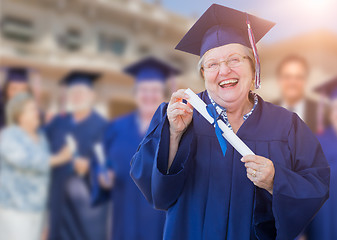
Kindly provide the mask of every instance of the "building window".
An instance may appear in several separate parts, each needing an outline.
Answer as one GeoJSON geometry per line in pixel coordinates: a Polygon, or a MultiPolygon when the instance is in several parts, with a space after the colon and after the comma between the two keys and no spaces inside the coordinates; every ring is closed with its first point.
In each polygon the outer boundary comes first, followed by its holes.
{"type": "Polygon", "coordinates": [[[98,48],[100,52],[110,52],[114,54],[119,56],[123,55],[126,49],[126,41],[124,38],[118,37],[109,37],[102,34],[103,35],[99,35],[98,48]]]}
{"type": "Polygon", "coordinates": [[[80,49],[82,45],[82,35],[80,31],[76,29],[68,29],[64,34],[60,36],[58,40],[61,47],[67,50],[72,51],[76,51],[80,49]]]}
{"type": "Polygon", "coordinates": [[[34,27],[31,21],[24,19],[17,18],[11,17],[6,17],[2,20],[1,25],[1,29],[2,35],[6,38],[17,41],[26,43],[31,42],[34,38],[34,27]]]}

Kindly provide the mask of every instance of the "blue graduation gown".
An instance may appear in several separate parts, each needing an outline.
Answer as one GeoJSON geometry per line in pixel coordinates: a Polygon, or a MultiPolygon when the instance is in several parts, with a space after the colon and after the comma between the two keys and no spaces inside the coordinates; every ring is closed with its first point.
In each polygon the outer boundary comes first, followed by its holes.
{"type": "Polygon", "coordinates": [[[108,167],[114,171],[116,175],[115,184],[109,195],[99,188],[93,191],[95,202],[113,199],[113,227],[112,231],[113,235],[112,239],[121,240],[158,240],[162,239],[165,219],[165,212],[154,209],[146,200],[129,175],[130,169],[130,162],[132,157],[137,150],[137,148],[144,136],[140,133],[137,121],[137,113],[135,112],[117,119],[110,123],[107,129],[104,140],[108,163],[108,167]]]}
{"type": "Polygon", "coordinates": [[[0,90],[0,131],[5,125],[6,120],[5,117],[6,117],[5,114],[5,102],[3,98],[4,98],[2,93],[0,90]]]}
{"type": "Polygon", "coordinates": [[[5,114],[4,107],[0,102],[0,130],[5,127],[5,114]]]}
{"type": "MultiPolygon", "coordinates": [[[[259,102],[252,114],[242,125],[236,134],[258,155],[263,156],[273,161],[275,169],[273,196],[265,190],[257,187],[247,178],[244,164],[240,161],[241,155],[229,144],[224,158],[213,127],[195,110],[193,114],[193,120],[182,137],[177,153],[171,167],[167,173],[167,165],[169,150],[169,124],[166,114],[167,104],[163,103],[154,115],[148,132],[132,160],[131,173],[132,177],[147,199],[151,203],[157,208],[167,210],[167,216],[164,233],[164,239],[186,240],[213,239],[294,239],[303,229],[328,197],[329,187],[329,168],[319,143],[310,130],[297,115],[270,103],[264,102],[259,96],[259,102]]],[[[206,104],[211,104],[206,92],[198,94],[206,104]]]]}
{"type": "Polygon", "coordinates": [[[333,240],[337,239],[337,135],[331,126],[325,132],[317,136],[320,142],[331,169],[330,188],[330,197],[323,206],[313,220],[309,226],[307,232],[307,239],[310,240],[333,240]]]}
{"type": "Polygon", "coordinates": [[[92,112],[88,118],[78,123],[74,123],[73,118],[70,114],[57,116],[45,127],[47,136],[49,140],[52,153],[57,153],[66,145],[66,135],[71,134],[76,141],[78,149],[78,156],[90,159],[90,173],[84,177],[79,177],[75,172],[73,168],[73,162],[70,162],[53,169],[51,174],[50,203],[50,219],[49,240],[105,240],[107,233],[106,224],[107,226],[107,206],[103,205],[99,207],[91,207],[91,201],[90,188],[92,187],[93,179],[97,178],[96,172],[91,170],[97,167],[94,158],[93,145],[102,140],[103,135],[106,125],[106,121],[96,113],[92,112]]]}

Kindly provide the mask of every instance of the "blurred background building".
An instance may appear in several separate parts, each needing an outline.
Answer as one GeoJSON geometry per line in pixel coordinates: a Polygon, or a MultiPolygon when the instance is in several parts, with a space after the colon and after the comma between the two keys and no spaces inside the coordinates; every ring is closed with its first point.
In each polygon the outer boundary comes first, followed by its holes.
{"type": "MultiPolygon", "coordinates": [[[[35,78],[40,85],[44,107],[51,107],[57,97],[58,81],[71,69],[83,69],[101,72],[103,76],[97,87],[99,104],[98,108],[107,116],[114,117],[129,111],[134,108],[133,95],[133,80],[122,72],[123,67],[137,60],[143,56],[151,54],[168,61],[183,70],[184,74],[176,79],[169,81],[171,91],[183,87],[189,87],[196,91],[200,91],[204,88],[203,83],[197,71],[198,57],[187,54],[174,50],[175,46],[197,18],[179,15],[165,9],[159,1],[121,0],[0,0],[0,62],[0,66],[10,66],[17,65],[30,67],[37,70],[35,78]]],[[[259,45],[262,64],[262,89],[258,91],[266,100],[272,101],[278,97],[275,80],[275,68],[282,58],[289,54],[298,54],[306,58],[312,68],[309,86],[313,87],[337,75],[337,33],[323,30],[318,30],[306,34],[270,43],[263,42],[259,45]]]]}
{"type": "Polygon", "coordinates": [[[55,97],[55,90],[58,86],[58,81],[71,69],[78,68],[101,72],[103,76],[97,88],[100,103],[106,103],[107,114],[113,117],[129,111],[134,107],[132,92],[133,82],[131,78],[122,73],[122,69],[127,65],[146,55],[155,55],[176,65],[184,71],[184,75],[174,81],[170,82],[172,88],[192,86],[196,89],[202,89],[202,82],[197,80],[198,76],[196,71],[197,59],[193,57],[174,50],[175,45],[192,24],[192,20],[167,11],[158,4],[152,4],[136,0],[75,0],[71,1],[63,0],[1,0],[1,66],[23,65],[36,69],[40,76],[41,88],[43,92],[44,102],[50,104],[55,97]]]}

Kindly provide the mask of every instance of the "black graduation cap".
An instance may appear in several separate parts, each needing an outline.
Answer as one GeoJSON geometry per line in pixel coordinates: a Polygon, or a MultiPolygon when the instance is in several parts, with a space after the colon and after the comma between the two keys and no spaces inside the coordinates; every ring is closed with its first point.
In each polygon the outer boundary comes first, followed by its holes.
{"type": "Polygon", "coordinates": [[[173,75],[176,75],[180,73],[180,71],[167,63],[160,60],[154,57],[147,57],[125,68],[124,71],[125,72],[135,77],[136,82],[147,81],[160,81],[164,82],[168,79],[167,78],[173,75]]]}
{"type": "Polygon", "coordinates": [[[210,49],[233,43],[238,43],[253,49],[256,64],[255,71],[256,69],[255,84],[258,89],[260,85],[260,63],[256,48],[256,44],[275,24],[275,23],[259,18],[250,14],[216,4],[212,4],[191,28],[175,48],[175,49],[197,55],[201,57],[210,49]]]}
{"type": "Polygon", "coordinates": [[[176,49],[201,56],[210,49],[232,43],[238,43],[248,47],[252,48],[249,38],[247,23],[247,19],[249,21],[256,41],[257,43],[275,24],[275,23],[259,18],[250,14],[216,4],[212,4],[191,28],[176,47],[176,49]]]}
{"type": "Polygon", "coordinates": [[[92,87],[94,83],[101,75],[102,74],[96,73],[83,71],[79,70],[76,70],[69,73],[69,74],[65,76],[61,83],[67,86],[70,86],[78,84],[84,84],[90,87],[92,87]]]}
{"type": "Polygon", "coordinates": [[[314,89],[317,92],[321,94],[326,96],[331,99],[337,98],[337,77],[336,77],[331,80],[321,85],[314,89]]]}
{"type": "Polygon", "coordinates": [[[5,81],[10,82],[27,82],[29,79],[29,74],[31,70],[27,68],[23,67],[6,67],[8,68],[3,68],[6,72],[6,74],[5,81]]]}

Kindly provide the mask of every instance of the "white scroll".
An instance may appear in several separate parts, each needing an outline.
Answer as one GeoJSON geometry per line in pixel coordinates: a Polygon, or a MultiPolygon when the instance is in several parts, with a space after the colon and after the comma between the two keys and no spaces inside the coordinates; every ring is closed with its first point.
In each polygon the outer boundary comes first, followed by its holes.
{"type": "Polygon", "coordinates": [[[77,153],[77,144],[75,140],[71,134],[67,134],[69,135],[66,135],[66,143],[70,149],[70,150],[73,156],[74,155],[77,153]]]}
{"type": "Polygon", "coordinates": [[[105,166],[105,156],[102,144],[100,143],[96,143],[94,146],[94,151],[96,155],[98,161],[101,166],[105,166]]]}
{"type": "MultiPolygon", "coordinates": [[[[219,126],[223,133],[222,136],[239,152],[242,156],[251,155],[255,155],[243,141],[229,128],[227,126],[222,120],[218,120],[217,122],[219,126]]],[[[215,120],[211,117],[206,108],[206,104],[190,89],[188,89],[184,92],[190,97],[188,101],[206,120],[212,124],[215,120]]]]}
{"type": "Polygon", "coordinates": [[[105,156],[103,146],[101,143],[96,143],[93,148],[97,158],[97,160],[101,168],[102,170],[103,168],[103,172],[102,172],[104,180],[107,183],[109,183],[109,177],[107,173],[107,170],[105,164],[105,156]]]}

